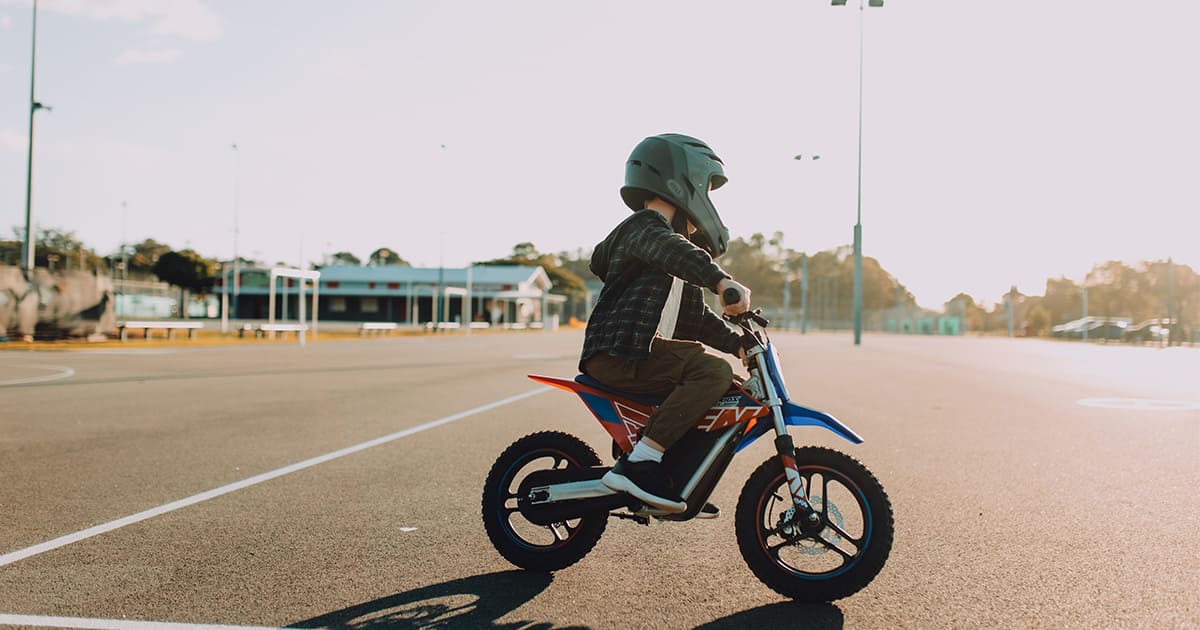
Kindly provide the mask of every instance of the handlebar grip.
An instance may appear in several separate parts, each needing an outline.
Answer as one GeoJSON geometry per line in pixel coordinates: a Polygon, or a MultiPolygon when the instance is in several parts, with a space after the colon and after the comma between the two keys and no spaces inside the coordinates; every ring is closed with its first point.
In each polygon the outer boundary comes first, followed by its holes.
{"type": "Polygon", "coordinates": [[[722,292],[722,298],[725,304],[734,304],[741,301],[741,294],[739,290],[730,286],[722,292]]]}

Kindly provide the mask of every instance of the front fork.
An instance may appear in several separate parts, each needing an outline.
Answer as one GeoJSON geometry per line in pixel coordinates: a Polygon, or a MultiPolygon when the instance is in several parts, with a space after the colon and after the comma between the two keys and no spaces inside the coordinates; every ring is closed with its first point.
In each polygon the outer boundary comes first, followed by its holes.
{"type": "Polygon", "coordinates": [[[747,351],[747,356],[754,359],[757,370],[756,376],[761,384],[765,402],[771,410],[776,436],[774,443],[783,467],[795,509],[796,522],[813,526],[820,524],[820,517],[812,506],[805,491],[794,454],[794,443],[787,429],[786,421],[782,412],[783,402],[767,368],[764,348],[760,345],[747,351]]]}

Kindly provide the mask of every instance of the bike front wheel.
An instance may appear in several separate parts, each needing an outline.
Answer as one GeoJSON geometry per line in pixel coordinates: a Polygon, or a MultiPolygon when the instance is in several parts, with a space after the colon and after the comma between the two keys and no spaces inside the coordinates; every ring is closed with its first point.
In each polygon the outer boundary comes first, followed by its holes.
{"type": "Polygon", "coordinates": [[[755,471],[742,490],[735,514],[735,526],[739,547],[744,559],[757,577],[774,591],[801,602],[826,602],[853,595],[871,582],[881,570],[890,552],[893,538],[893,515],[890,501],[877,479],[858,460],[834,450],[818,447],[795,448],[795,456],[804,489],[820,521],[816,523],[804,523],[796,514],[784,468],[778,456],[766,461],[755,471]]]}

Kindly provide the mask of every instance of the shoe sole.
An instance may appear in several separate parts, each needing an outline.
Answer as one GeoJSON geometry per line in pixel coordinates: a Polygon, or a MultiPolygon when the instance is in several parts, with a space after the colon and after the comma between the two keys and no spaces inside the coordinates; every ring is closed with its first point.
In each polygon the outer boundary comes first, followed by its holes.
{"type": "Polygon", "coordinates": [[[662,511],[673,514],[685,512],[687,508],[686,503],[670,501],[644,491],[625,476],[615,474],[610,471],[601,478],[601,484],[615,491],[626,493],[662,511]]]}

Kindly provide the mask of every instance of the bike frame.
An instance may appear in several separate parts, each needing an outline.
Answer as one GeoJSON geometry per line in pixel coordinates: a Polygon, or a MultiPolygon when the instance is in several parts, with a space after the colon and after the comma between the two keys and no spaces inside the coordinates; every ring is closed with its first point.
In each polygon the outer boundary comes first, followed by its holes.
{"type": "MultiPolygon", "coordinates": [[[[755,330],[745,320],[739,322],[748,361],[754,364],[750,379],[757,379],[762,400],[755,398],[745,387],[735,386],[711,408],[696,428],[707,433],[729,431],[716,440],[685,486],[683,495],[688,496],[721,458],[719,454],[736,438],[734,455],[773,429],[776,435],[775,445],[788,481],[794,504],[800,514],[811,520],[817,517],[808,500],[794,455],[794,445],[787,426],[815,426],[825,428],[854,444],[861,444],[864,440],[849,427],[830,415],[792,402],[781,371],[778,353],[763,330],[755,330]]],[[[582,374],[574,380],[530,374],[531,379],[578,395],[623,452],[629,452],[655,406],[662,402],[661,397],[639,396],[613,390],[582,374]]],[[[611,493],[597,482],[583,482],[550,485],[544,500],[550,501],[589,498],[611,493]]]]}

